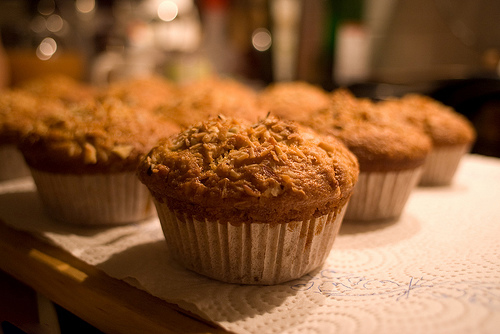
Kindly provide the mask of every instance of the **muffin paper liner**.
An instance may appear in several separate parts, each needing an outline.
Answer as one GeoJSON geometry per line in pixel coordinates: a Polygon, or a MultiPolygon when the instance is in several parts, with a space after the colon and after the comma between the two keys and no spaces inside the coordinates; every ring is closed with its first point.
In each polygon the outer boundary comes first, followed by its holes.
{"type": "Polygon", "coordinates": [[[450,185],[462,158],[470,149],[470,145],[458,145],[454,146],[438,147],[433,148],[428,156],[424,165],[424,169],[420,180],[419,185],[426,186],[439,186],[450,185]]]}
{"type": "Polygon", "coordinates": [[[0,145],[0,181],[4,181],[13,179],[18,178],[30,176],[30,170],[26,164],[23,156],[16,146],[11,144],[0,145]]]}
{"type": "Polygon", "coordinates": [[[137,222],[150,217],[155,214],[155,210],[150,193],[147,189],[138,179],[134,172],[106,174],[94,174],[82,175],[47,173],[31,168],[31,172],[40,197],[48,215],[57,220],[72,224],[87,225],[117,225],[137,222]]]}
{"type": "Polygon", "coordinates": [[[408,170],[388,172],[361,172],[353,192],[345,216],[345,220],[366,221],[393,219],[398,218],[402,213],[411,192],[416,186],[420,179],[423,167],[408,170]]]}
{"type": "Polygon", "coordinates": [[[338,212],[333,212],[315,219],[280,224],[266,223],[244,223],[234,224],[215,221],[200,221],[188,214],[171,211],[166,204],[154,200],[163,231],[169,250],[174,258],[183,266],[200,274],[222,281],[230,283],[271,285],[299,278],[321,266],[330,252],[335,238],[338,233],[345,211],[346,205],[338,212]]]}

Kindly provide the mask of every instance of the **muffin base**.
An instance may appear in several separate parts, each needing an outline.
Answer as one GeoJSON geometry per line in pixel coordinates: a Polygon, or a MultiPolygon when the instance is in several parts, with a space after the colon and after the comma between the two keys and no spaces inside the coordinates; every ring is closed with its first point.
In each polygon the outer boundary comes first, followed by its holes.
{"type": "Polygon", "coordinates": [[[91,174],[85,175],[59,174],[44,172],[31,168],[31,172],[39,195],[48,215],[56,220],[71,224],[94,226],[103,225],[119,225],[137,222],[150,217],[155,214],[155,210],[150,193],[147,189],[137,178],[134,172],[107,174],[91,174]]]}
{"type": "Polygon", "coordinates": [[[322,265],[330,252],[344,216],[346,206],[339,211],[314,219],[303,221],[296,221],[284,224],[248,223],[233,224],[208,221],[200,221],[187,214],[171,211],[166,204],[154,200],[168,248],[172,255],[181,265],[200,274],[228,283],[270,285],[297,279],[322,265]]]}
{"type": "Polygon", "coordinates": [[[18,178],[30,176],[30,171],[28,167],[25,162],[24,158],[22,154],[15,145],[11,144],[2,144],[0,147],[0,181],[4,181],[13,179],[18,178]]]}
{"type": "Polygon", "coordinates": [[[434,147],[428,156],[424,165],[424,169],[420,180],[419,185],[424,186],[443,186],[450,185],[462,158],[470,149],[470,145],[457,145],[451,146],[434,147]]]}
{"type": "Polygon", "coordinates": [[[350,200],[345,216],[345,220],[360,221],[387,220],[398,218],[402,213],[411,192],[416,186],[420,179],[422,173],[423,167],[408,170],[387,172],[361,172],[350,200]]]}

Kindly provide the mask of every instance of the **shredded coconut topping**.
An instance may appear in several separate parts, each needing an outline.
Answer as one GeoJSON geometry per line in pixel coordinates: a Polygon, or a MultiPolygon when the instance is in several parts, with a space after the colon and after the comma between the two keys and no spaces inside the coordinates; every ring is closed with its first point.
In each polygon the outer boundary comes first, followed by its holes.
{"type": "Polygon", "coordinates": [[[315,203],[313,212],[318,211],[318,203],[328,206],[337,206],[347,200],[357,179],[358,167],[356,159],[341,142],[333,138],[319,136],[293,122],[286,122],[274,117],[267,117],[255,124],[251,124],[246,121],[218,116],[197,124],[155,147],[139,166],[139,177],[158,199],[175,201],[184,199],[192,203],[203,203],[208,206],[221,207],[220,200],[227,200],[228,205],[237,210],[245,210],[253,207],[257,212],[259,206],[273,201],[294,201],[311,206],[311,202],[315,203]]]}

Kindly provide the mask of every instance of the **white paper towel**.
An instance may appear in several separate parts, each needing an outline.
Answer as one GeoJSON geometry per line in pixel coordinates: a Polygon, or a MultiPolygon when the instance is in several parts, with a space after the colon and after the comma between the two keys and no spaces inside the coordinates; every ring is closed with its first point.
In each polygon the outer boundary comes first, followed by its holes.
{"type": "Polygon", "coordinates": [[[331,254],[322,268],[298,280],[275,286],[244,286],[221,283],[185,270],[169,258],[159,222],[156,218],[139,224],[109,228],[94,229],[65,226],[46,218],[30,178],[0,184],[0,219],[18,229],[28,231],[57,245],[84,261],[115,277],[212,321],[231,331],[244,333],[499,333],[500,326],[500,159],[469,155],[463,161],[453,184],[447,187],[418,188],[412,193],[402,216],[394,222],[356,224],[344,222],[331,254]]]}

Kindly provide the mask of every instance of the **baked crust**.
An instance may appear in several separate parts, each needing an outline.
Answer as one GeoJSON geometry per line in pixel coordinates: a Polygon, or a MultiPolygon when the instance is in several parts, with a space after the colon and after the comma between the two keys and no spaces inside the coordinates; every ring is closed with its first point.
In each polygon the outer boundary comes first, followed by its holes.
{"type": "Polygon", "coordinates": [[[352,93],[344,89],[338,89],[332,93],[332,99],[329,108],[312,113],[304,123],[320,133],[333,135],[341,140],[356,156],[359,162],[361,171],[394,171],[411,169],[423,165],[431,147],[430,139],[420,131],[402,122],[393,121],[390,114],[384,112],[371,101],[367,99],[356,98],[352,93]]]}
{"type": "Polygon", "coordinates": [[[283,119],[288,119],[300,122],[306,120],[310,113],[320,110],[328,108],[330,101],[330,95],[324,90],[318,86],[301,81],[294,81],[292,82],[281,82],[272,84],[259,93],[258,98],[258,102],[260,107],[283,119]]]}
{"type": "Polygon", "coordinates": [[[267,112],[259,108],[257,104],[257,93],[248,86],[235,80],[227,78],[210,77],[185,84],[179,87],[179,94],[176,99],[167,102],[157,110],[159,114],[176,123],[181,127],[186,128],[194,124],[219,115],[244,119],[255,122],[260,118],[266,117],[267,112]]]}
{"type": "Polygon", "coordinates": [[[100,173],[134,171],[140,158],[162,138],[178,131],[178,127],[156,117],[151,113],[143,110],[132,108],[117,99],[110,98],[104,101],[95,101],[64,109],[60,112],[53,112],[39,119],[33,124],[33,128],[21,141],[20,148],[28,164],[37,169],[48,172],[77,174],[82,173],[100,173]]]}
{"type": "Polygon", "coordinates": [[[296,124],[270,116],[254,124],[240,119],[217,117],[198,124],[156,146],[139,164],[138,177],[147,186],[158,201],[167,203],[171,209],[189,213],[199,219],[223,222],[280,223],[310,219],[341,209],[350,197],[359,172],[357,159],[341,142],[332,137],[318,135],[296,124]]]}
{"type": "Polygon", "coordinates": [[[418,94],[408,94],[399,99],[396,99],[380,102],[380,106],[395,119],[400,119],[425,133],[431,138],[433,146],[471,145],[476,140],[476,133],[474,128],[470,121],[464,116],[460,114],[450,107],[445,105],[438,101],[426,96],[418,94]]]}
{"type": "Polygon", "coordinates": [[[94,87],[62,74],[49,74],[26,80],[20,84],[18,88],[24,91],[32,94],[42,99],[50,99],[57,100],[65,104],[69,105],[88,102],[93,100],[96,92],[94,87]]]}
{"type": "Polygon", "coordinates": [[[8,89],[0,92],[0,144],[10,144],[17,145],[20,141],[32,128],[36,120],[48,114],[61,111],[64,107],[63,104],[56,100],[46,100],[45,103],[41,103],[38,97],[26,91],[19,89],[8,89]]]}
{"type": "Polygon", "coordinates": [[[131,107],[145,109],[153,111],[166,103],[170,102],[180,94],[178,86],[172,82],[162,77],[156,76],[146,76],[116,81],[111,83],[97,94],[97,99],[102,100],[112,97],[120,100],[131,107]]]}

